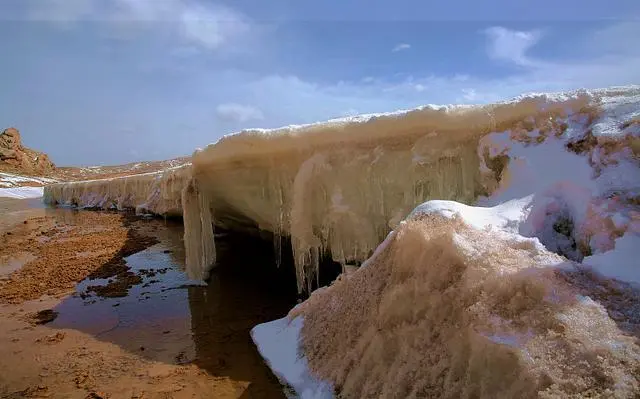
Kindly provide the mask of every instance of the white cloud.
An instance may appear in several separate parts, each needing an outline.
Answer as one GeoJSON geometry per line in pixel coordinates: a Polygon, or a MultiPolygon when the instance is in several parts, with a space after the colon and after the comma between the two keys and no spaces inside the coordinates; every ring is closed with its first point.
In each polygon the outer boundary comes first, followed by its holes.
{"type": "Polygon", "coordinates": [[[245,17],[234,11],[228,8],[224,7],[207,8],[200,6],[183,9],[180,18],[181,29],[184,36],[188,39],[209,49],[214,49],[224,44],[227,40],[241,35],[249,31],[249,25],[245,17]]]}
{"type": "Polygon", "coordinates": [[[523,66],[530,66],[534,65],[534,61],[529,58],[526,53],[532,47],[541,39],[541,31],[517,31],[498,26],[494,26],[484,30],[484,34],[488,37],[489,41],[487,50],[490,57],[496,60],[508,61],[523,66]]]}
{"type": "Polygon", "coordinates": [[[462,98],[467,101],[474,101],[477,97],[477,93],[475,89],[471,88],[464,88],[466,89],[462,89],[463,94],[462,98]]]}
{"type": "Polygon", "coordinates": [[[421,84],[416,84],[414,87],[417,92],[421,92],[426,90],[428,88],[425,85],[421,84]]]}
{"type": "MultiPolygon", "coordinates": [[[[304,76],[271,75],[264,71],[288,69],[272,60],[256,57],[252,61],[264,61],[264,67],[258,62],[242,70],[242,64],[215,62],[202,56],[206,46],[237,44],[228,38],[219,43],[217,27],[209,34],[213,39],[203,42],[185,38],[174,17],[166,27],[167,34],[180,36],[180,41],[169,48],[146,47],[147,41],[124,43],[128,51],[117,52],[124,57],[113,57],[111,53],[91,52],[86,56],[77,48],[59,47],[59,57],[51,57],[50,52],[41,50],[48,42],[27,41],[23,50],[30,55],[29,73],[10,67],[5,75],[8,81],[31,81],[34,92],[25,99],[18,90],[19,86],[9,85],[6,98],[12,98],[12,103],[0,108],[0,118],[10,118],[23,125],[46,123],[66,134],[64,142],[77,138],[94,140],[98,145],[85,141],[81,159],[109,159],[111,163],[133,157],[114,144],[126,140],[145,157],[157,148],[162,150],[156,157],[167,157],[189,152],[194,148],[215,140],[222,134],[249,127],[276,127],[288,124],[314,122],[350,113],[369,113],[411,108],[430,103],[484,103],[508,98],[525,92],[566,90],[581,87],[597,87],[640,82],[640,49],[631,45],[619,48],[621,41],[630,42],[629,30],[611,26],[606,31],[585,35],[582,40],[571,39],[572,55],[563,57],[556,52],[553,59],[535,57],[532,53],[533,40],[508,41],[494,39],[510,35],[481,36],[494,46],[498,43],[512,43],[518,61],[527,60],[508,74],[475,74],[474,66],[460,65],[449,74],[425,76],[401,74],[372,75],[369,71],[349,81],[327,83],[326,77],[313,80],[304,76]],[[166,131],[191,131],[189,137],[177,144],[166,145],[166,131]],[[118,131],[117,140],[111,135],[120,126],[129,126],[136,131],[146,131],[143,138],[128,138],[118,131]],[[602,37],[596,52],[591,46],[594,37],[602,37]],[[102,93],[95,101],[81,101],[96,93],[102,93]],[[143,73],[138,72],[141,63],[151,66],[143,73]],[[120,115],[114,122],[107,115],[120,115]],[[148,142],[153,142],[158,147],[149,147],[148,142]]],[[[120,3],[118,11],[129,18],[160,20],[167,11],[161,7],[138,2],[134,11],[125,7],[129,3],[120,3]]],[[[81,18],[99,18],[95,11],[78,11],[67,15],[86,15],[81,18]]],[[[496,51],[493,60],[512,60],[511,53],[496,51]]],[[[52,154],[58,158],[73,157],[65,147],[52,154]]],[[[358,70],[350,69],[344,75],[353,76],[358,70]]],[[[124,44],[117,41],[109,43],[116,47],[124,44]]],[[[32,131],[46,131],[30,125],[32,131]]],[[[511,37],[531,37],[515,33],[511,37]]],[[[482,65],[484,71],[492,65],[482,65]]]]}
{"type": "Polygon", "coordinates": [[[265,118],[262,111],[252,106],[238,104],[236,103],[228,103],[224,104],[220,104],[216,109],[216,112],[219,117],[227,121],[244,123],[253,120],[261,120],[265,118]]]}
{"type": "Polygon", "coordinates": [[[408,50],[411,48],[411,45],[406,43],[399,43],[401,44],[397,44],[392,50],[392,52],[396,52],[408,50]]]}
{"type": "Polygon", "coordinates": [[[176,0],[104,0],[99,2],[90,0],[25,0],[28,8],[28,18],[32,20],[46,21],[67,26],[74,22],[85,21],[103,22],[108,29],[118,31],[136,29],[145,26],[152,29],[152,34],[172,32],[184,41],[209,50],[215,50],[241,37],[251,30],[251,21],[244,15],[228,7],[216,5],[204,2],[176,0]]]}
{"type": "Polygon", "coordinates": [[[32,20],[41,21],[48,21],[63,26],[67,26],[71,23],[91,15],[95,5],[90,1],[84,0],[25,0],[28,6],[27,17],[32,20]]]}
{"type": "MultiPolygon", "coordinates": [[[[619,37],[609,38],[611,44],[607,47],[605,42],[597,54],[582,54],[576,59],[569,57],[552,60],[530,56],[527,51],[537,42],[540,34],[531,32],[516,32],[496,27],[482,33],[492,32],[488,38],[496,60],[515,62],[520,68],[509,74],[489,78],[468,74],[420,76],[368,76],[362,79],[330,85],[322,85],[294,77],[271,76],[248,81],[248,98],[256,99],[256,104],[269,111],[270,118],[264,122],[272,127],[284,124],[310,122],[322,120],[350,109],[357,109],[360,113],[382,112],[410,108],[430,103],[440,104],[455,103],[487,103],[506,99],[525,93],[547,91],[562,91],[583,88],[592,88],[640,83],[640,47],[633,52],[627,47],[620,49],[618,41],[628,39],[629,27],[621,28],[610,26],[599,32],[593,31],[583,39],[586,46],[595,37],[621,32],[619,37]],[[272,101],[277,95],[278,101],[272,101]]],[[[576,42],[577,49],[581,42],[576,42]]]]}

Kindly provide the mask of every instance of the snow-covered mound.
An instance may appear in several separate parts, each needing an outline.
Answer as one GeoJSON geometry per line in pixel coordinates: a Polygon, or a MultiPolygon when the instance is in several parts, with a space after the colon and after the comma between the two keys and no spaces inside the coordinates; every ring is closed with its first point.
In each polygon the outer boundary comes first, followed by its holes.
{"type": "Polygon", "coordinates": [[[640,392],[640,346],[640,293],[630,285],[605,280],[544,249],[537,239],[528,239],[506,231],[474,228],[496,216],[495,225],[504,223],[504,209],[482,210],[460,207],[464,215],[450,213],[453,204],[428,203],[399,226],[382,249],[355,273],[344,275],[328,288],[319,290],[289,314],[290,319],[255,327],[254,338],[276,371],[297,368],[296,372],[280,373],[282,378],[301,376],[297,384],[308,392],[328,392],[321,387],[333,386],[346,398],[373,397],[398,398],[425,397],[619,397],[632,398],[640,392]],[[293,362],[272,353],[278,342],[256,339],[259,332],[268,328],[275,337],[294,333],[300,342],[289,338],[281,352],[296,351],[300,360],[293,362]]]}
{"type": "Polygon", "coordinates": [[[46,186],[44,192],[44,199],[46,203],[53,205],[59,204],[76,206],[86,208],[119,209],[134,209],[139,212],[146,212],[169,216],[182,215],[182,191],[191,177],[190,164],[180,167],[168,169],[164,171],[105,179],[59,183],[46,186]]]}

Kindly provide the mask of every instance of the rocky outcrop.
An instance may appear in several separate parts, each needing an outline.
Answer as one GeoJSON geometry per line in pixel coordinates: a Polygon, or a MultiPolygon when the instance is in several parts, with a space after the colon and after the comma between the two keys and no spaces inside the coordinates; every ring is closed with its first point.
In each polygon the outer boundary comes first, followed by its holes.
{"type": "Polygon", "coordinates": [[[55,166],[49,158],[47,154],[30,149],[22,145],[21,137],[19,131],[14,128],[9,128],[4,130],[0,136],[0,168],[23,173],[30,174],[34,173],[41,174],[46,174],[55,170],[55,166]]]}

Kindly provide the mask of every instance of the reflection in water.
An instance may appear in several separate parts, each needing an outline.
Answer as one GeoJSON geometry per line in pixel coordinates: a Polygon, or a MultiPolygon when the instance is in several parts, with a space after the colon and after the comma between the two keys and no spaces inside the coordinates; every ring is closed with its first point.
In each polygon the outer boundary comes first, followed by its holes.
{"type": "MultiPolygon", "coordinates": [[[[8,198],[0,197],[0,234],[13,229],[17,225],[21,224],[28,219],[38,217],[53,217],[56,222],[72,222],[78,213],[77,210],[66,208],[56,208],[48,207],[43,203],[41,198],[21,199],[8,198]]],[[[9,274],[19,269],[25,264],[35,259],[34,255],[29,252],[26,251],[17,253],[9,259],[5,258],[0,259],[0,279],[6,279],[9,274]]]]}
{"type": "MultiPolygon", "coordinates": [[[[73,328],[93,335],[102,340],[112,342],[130,351],[154,360],[176,364],[193,363],[212,374],[250,383],[244,397],[284,397],[278,381],[264,364],[250,338],[250,331],[256,324],[282,317],[295,303],[295,281],[284,288],[289,271],[275,268],[270,243],[245,238],[222,240],[218,246],[218,264],[207,286],[198,286],[184,274],[184,253],[182,239],[182,225],[171,221],[148,220],[144,222],[158,236],[160,243],[125,259],[133,271],[143,276],[143,282],[131,288],[127,297],[119,298],[98,298],[94,296],[82,297],[78,295],[66,299],[55,309],[60,315],[50,326],[58,328],[73,328]]],[[[77,288],[80,293],[89,285],[94,285],[100,281],[82,281],[77,288]]]]}
{"type": "Polygon", "coordinates": [[[52,207],[44,204],[42,198],[18,199],[0,197],[0,232],[5,230],[30,218],[39,217],[54,217],[57,222],[62,223],[74,223],[80,211],[76,209],[67,207],[52,207]]]}
{"type": "Polygon", "coordinates": [[[6,230],[10,227],[31,217],[41,216],[45,216],[47,211],[52,210],[51,208],[47,209],[40,198],[34,199],[17,199],[0,197],[0,233],[6,230]]]}
{"type": "Polygon", "coordinates": [[[10,274],[15,271],[21,268],[22,266],[36,258],[32,253],[28,252],[17,252],[10,258],[6,260],[0,260],[0,280],[8,279],[10,274]]]}

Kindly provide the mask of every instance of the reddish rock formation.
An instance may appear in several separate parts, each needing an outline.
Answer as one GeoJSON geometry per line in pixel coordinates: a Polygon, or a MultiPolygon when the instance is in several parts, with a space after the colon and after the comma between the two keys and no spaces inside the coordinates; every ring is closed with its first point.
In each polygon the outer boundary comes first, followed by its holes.
{"type": "Polygon", "coordinates": [[[55,170],[55,166],[49,158],[47,154],[30,149],[22,145],[21,137],[19,131],[14,128],[9,128],[4,130],[0,136],[0,170],[4,170],[27,174],[49,174],[55,170]]]}

